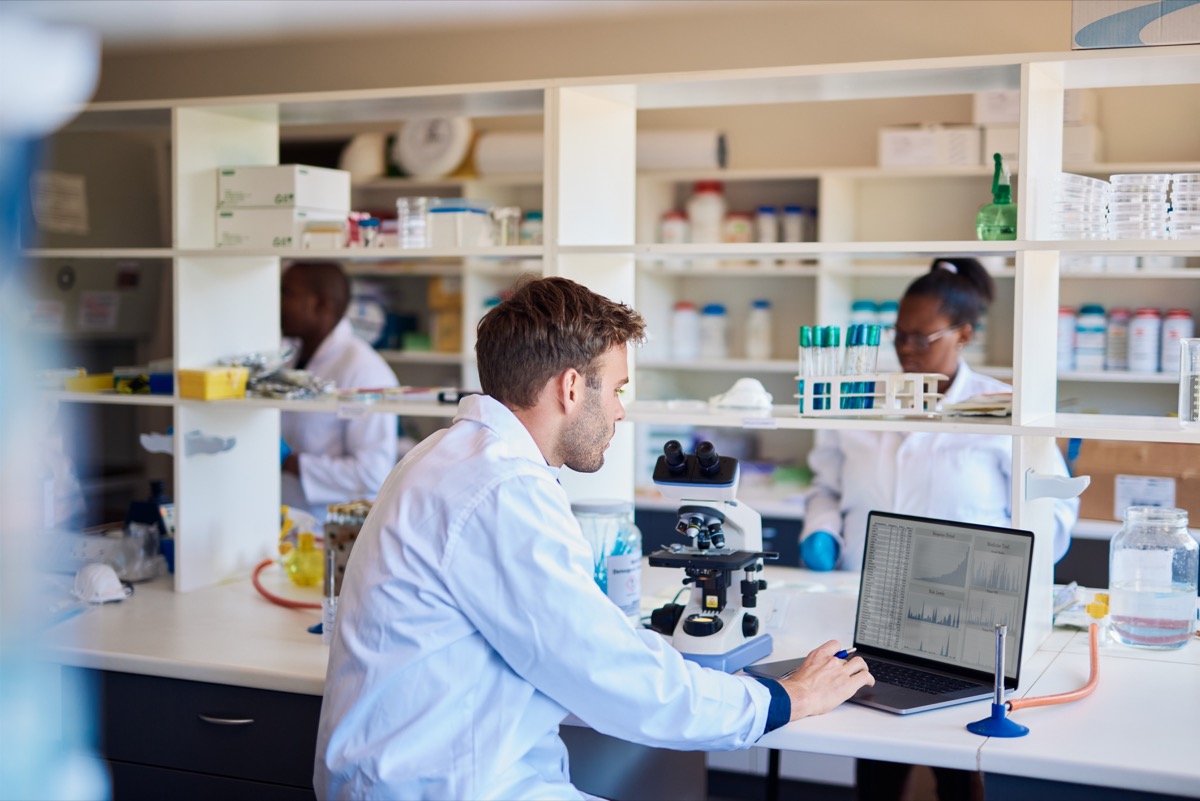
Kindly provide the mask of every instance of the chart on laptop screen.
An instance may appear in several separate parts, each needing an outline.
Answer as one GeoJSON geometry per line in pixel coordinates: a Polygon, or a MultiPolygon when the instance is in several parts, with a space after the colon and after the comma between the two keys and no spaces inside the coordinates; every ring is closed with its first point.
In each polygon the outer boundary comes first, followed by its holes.
{"type": "MultiPolygon", "coordinates": [[[[990,671],[995,667],[995,624],[1007,624],[1009,643],[1020,642],[1032,544],[1029,534],[1001,529],[872,513],[866,544],[856,632],[856,642],[952,665],[990,671]]],[[[1005,673],[1015,676],[1020,648],[1006,648],[1005,673]]]]}

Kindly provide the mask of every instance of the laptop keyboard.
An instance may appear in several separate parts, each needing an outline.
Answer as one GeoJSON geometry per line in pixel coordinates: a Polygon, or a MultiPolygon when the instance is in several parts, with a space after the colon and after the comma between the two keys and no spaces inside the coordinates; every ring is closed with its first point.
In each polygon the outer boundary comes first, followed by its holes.
{"type": "Polygon", "coordinates": [[[979,684],[944,676],[938,675],[892,663],[865,658],[868,668],[877,681],[899,686],[934,695],[945,694],[971,688],[979,688],[979,684]]]}

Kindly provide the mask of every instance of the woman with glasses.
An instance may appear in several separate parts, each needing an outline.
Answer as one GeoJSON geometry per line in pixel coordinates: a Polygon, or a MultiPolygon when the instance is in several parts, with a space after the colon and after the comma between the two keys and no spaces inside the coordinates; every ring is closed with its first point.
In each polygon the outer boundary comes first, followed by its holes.
{"type": "MultiPolygon", "coordinates": [[[[808,460],[814,472],[813,490],[807,504],[800,546],[803,564],[812,570],[859,570],[868,512],[872,509],[1005,527],[1011,525],[1011,437],[924,432],[821,431],[808,460]]],[[[983,393],[1010,392],[1011,386],[972,371],[960,356],[994,296],[994,283],[984,267],[973,258],[935,258],[929,271],[909,285],[900,302],[894,337],[895,351],[904,372],[939,373],[948,377],[938,385],[944,403],[955,403],[983,393]]],[[[856,770],[859,799],[900,799],[912,766],[859,759],[856,770]]],[[[934,767],[938,797],[942,800],[981,798],[981,787],[971,772],[934,767]]],[[[1056,500],[1054,550],[1056,562],[1066,553],[1078,511],[1078,499],[1056,500]]]]}
{"type": "MultiPolygon", "coordinates": [[[[872,509],[1005,527],[1011,524],[1011,437],[924,432],[819,431],[808,459],[814,472],[813,491],[808,500],[800,547],[803,564],[812,570],[860,569],[867,515],[872,509]]],[[[900,302],[893,342],[903,372],[945,374],[938,388],[944,403],[957,403],[979,394],[1011,391],[1011,386],[971,370],[960,355],[994,296],[994,281],[978,260],[971,258],[935,258],[929,271],[910,284],[900,302]]],[[[1078,511],[1078,499],[1056,501],[1055,561],[1065,555],[1078,511]]]]}

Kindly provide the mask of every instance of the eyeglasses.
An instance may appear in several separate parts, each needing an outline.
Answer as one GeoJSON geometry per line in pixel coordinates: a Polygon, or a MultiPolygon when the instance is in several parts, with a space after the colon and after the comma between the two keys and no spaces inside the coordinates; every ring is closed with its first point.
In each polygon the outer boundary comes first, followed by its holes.
{"type": "Polygon", "coordinates": [[[916,352],[924,352],[928,351],[932,343],[961,328],[963,324],[957,324],[928,334],[908,333],[895,329],[893,338],[895,347],[898,348],[907,346],[916,352]]]}

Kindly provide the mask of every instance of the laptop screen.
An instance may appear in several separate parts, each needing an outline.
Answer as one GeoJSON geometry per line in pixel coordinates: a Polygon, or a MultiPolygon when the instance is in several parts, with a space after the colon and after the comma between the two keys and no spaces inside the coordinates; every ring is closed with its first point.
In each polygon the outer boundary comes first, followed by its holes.
{"type": "Polygon", "coordinates": [[[1005,676],[1014,679],[1018,674],[1022,631],[1026,610],[1033,541],[1032,532],[871,511],[868,521],[855,633],[855,644],[877,648],[900,656],[917,657],[946,665],[994,673],[995,659],[995,624],[1006,623],[1005,676]]]}

